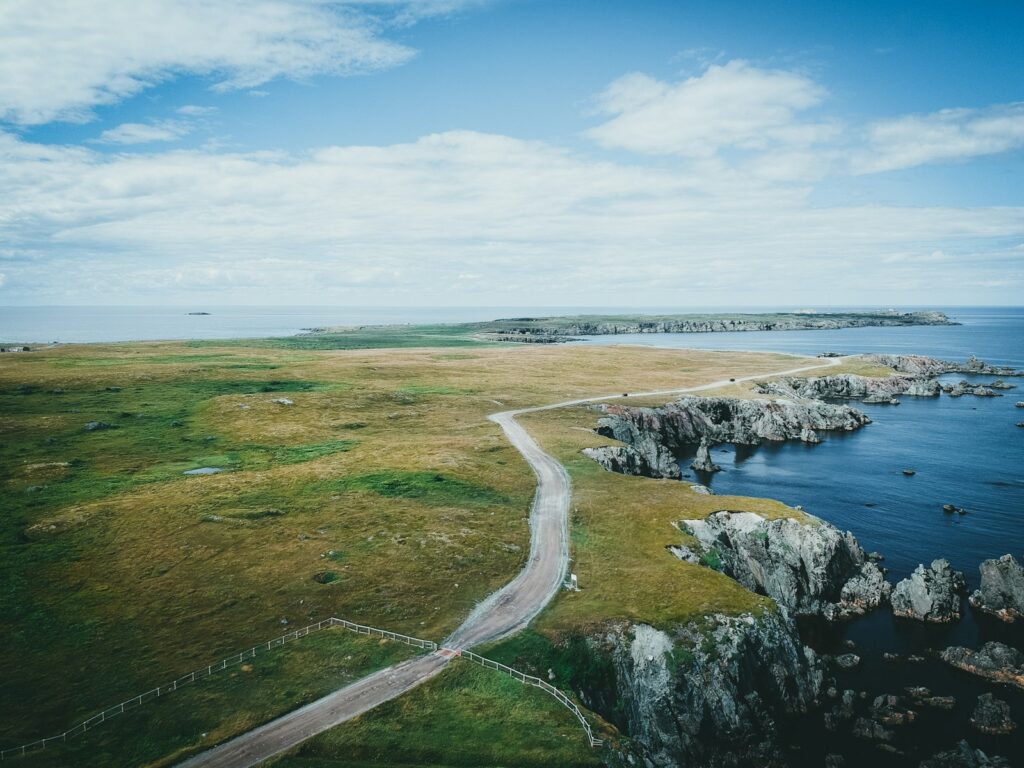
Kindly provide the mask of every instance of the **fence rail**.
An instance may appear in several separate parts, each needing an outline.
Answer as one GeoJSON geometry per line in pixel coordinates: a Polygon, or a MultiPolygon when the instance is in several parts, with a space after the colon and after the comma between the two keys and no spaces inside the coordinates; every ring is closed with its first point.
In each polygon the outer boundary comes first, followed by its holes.
{"type": "Polygon", "coordinates": [[[332,617],[293,631],[191,672],[167,684],[159,686],[106,709],[60,734],[31,742],[18,747],[0,750],[0,761],[42,749],[57,742],[64,742],[146,702],[175,691],[179,688],[210,676],[231,666],[237,665],[256,656],[318,631],[337,626],[362,635],[375,636],[436,652],[438,646],[434,642],[359,624],[345,620],[332,617]]]}
{"type": "Polygon", "coordinates": [[[591,726],[578,706],[558,688],[537,677],[529,675],[501,663],[491,660],[467,650],[463,650],[456,652],[461,658],[465,658],[487,668],[502,672],[526,684],[540,688],[554,697],[574,714],[581,724],[587,735],[591,747],[598,747],[604,744],[603,740],[594,736],[591,726]]]}

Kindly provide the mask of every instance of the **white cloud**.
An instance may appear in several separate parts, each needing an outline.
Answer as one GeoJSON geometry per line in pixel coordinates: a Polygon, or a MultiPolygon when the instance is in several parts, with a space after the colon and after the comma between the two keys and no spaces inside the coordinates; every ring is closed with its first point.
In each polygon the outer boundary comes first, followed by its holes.
{"type": "Polygon", "coordinates": [[[855,173],[871,173],[906,168],[929,163],[961,161],[980,156],[1001,153],[1024,146],[1024,102],[992,106],[984,109],[948,109],[925,115],[912,115],[876,122],[867,127],[866,138],[867,147],[853,157],[852,168],[855,173]]]}
{"type": "Polygon", "coordinates": [[[1024,208],[811,207],[804,191],[752,176],[713,159],[690,163],[688,169],[661,169],[597,160],[544,143],[469,132],[450,132],[392,146],[340,146],[303,154],[184,151],[111,155],[80,148],[31,144],[0,132],[0,242],[0,267],[21,300],[137,302],[229,289],[235,301],[309,301],[311,297],[369,303],[671,303],[676,305],[744,302],[818,304],[865,301],[935,301],[968,283],[1009,296],[1024,279],[1016,246],[1024,235],[1024,208]],[[931,254],[935,251],[959,255],[936,270],[912,258],[880,259],[881,254],[931,254]],[[1009,281],[1009,287],[982,287],[984,281],[1009,281]]]}
{"type": "Polygon", "coordinates": [[[161,123],[155,124],[125,123],[104,131],[97,141],[103,143],[128,145],[137,144],[175,141],[188,133],[190,128],[186,123],[166,121],[161,123]]]}
{"type": "Polygon", "coordinates": [[[95,106],[118,102],[156,83],[183,74],[210,76],[219,90],[252,89],[278,77],[303,78],[319,74],[340,75],[383,69],[401,64],[415,54],[411,48],[383,38],[382,21],[367,12],[390,9],[396,17],[409,13],[409,20],[433,13],[446,13],[460,3],[449,0],[380,3],[290,0],[137,0],[4,0],[0,5],[0,120],[23,124],[87,119],[95,106]]]}
{"type": "Polygon", "coordinates": [[[188,117],[201,117],[210,115],[215,113],[218,111],[216,107],[195,105],[185,105],[175,110],[179,114],[188,117]]]}
{"type": "Polygon", "coordinates": [[[693,157],[708,157],[725,148],[762,149],[774,145],[809,145],[835,135],[837,128],[829,123],[802,121],[797,114],[820,104],[827,94],[823,87],[801,74],[786,71],[760,69],[739,59],[723,65],[710,65],[701,75],[676,83],[667,83],[642,74],[631,74],[614,81],[598,98],[598,111],[611,117],[608,121],[588,131],[588,135],[603,146],[653,154],[672,154],[693,157]]]}

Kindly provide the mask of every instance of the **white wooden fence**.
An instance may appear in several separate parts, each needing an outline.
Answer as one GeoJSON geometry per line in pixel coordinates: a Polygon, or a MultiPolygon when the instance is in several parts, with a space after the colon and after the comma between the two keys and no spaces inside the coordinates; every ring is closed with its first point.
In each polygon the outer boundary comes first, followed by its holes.
{"type": "Polygon", "coordinates": [[[506,674],[528,685],[534,686],[546,691],[571,711],[580,722],[586,733],[591,747],[598,747],[603,745],[603,740],[594,736],[591,726],[578,706],[560,690],[541,679],[524,673],[501,663],[491,660],[467,650],[455,651],[459,657],[467,659],[487,668],[496,670],[506,674]]]}
{"type": "Polygon", "coordinates": [[[142,704],[172,692],[183,686],[210,676],[231,666],[240,664],[244,661],[315,632],[337,626],[359,634],[379,637],[432,651],[437,650],[437,643],[332,617],[296,630],[194,671],[171,682],[157,687],[106,709],[60,734],[40,739],[18,747],[0,750],[0,760],[5,760],[67,740],[94,728],[102,723],[142,704]]]}

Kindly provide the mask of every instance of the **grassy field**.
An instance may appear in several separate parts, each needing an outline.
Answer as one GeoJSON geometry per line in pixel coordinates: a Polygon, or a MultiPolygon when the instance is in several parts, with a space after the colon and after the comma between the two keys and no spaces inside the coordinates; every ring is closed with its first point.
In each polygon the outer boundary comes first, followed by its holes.
{"type": "Polygon", "coordinates": [[[333,628],[275,649],[131,710],[63,744],[32,753],[12,763],[27,768],[74,765],[78,768],[103,768],[132,765],[169,766],[232,735],[249,730],[286,711],[324,695],[381,668],[412,656],[416,650],[397,642],[385,642],[333,628]]]}
{"type": "Polygon", "coordinates": [[[272,764],[276,768],[327,768],[331,766],[369,766],[471,768],[514,766],[518,768],[544,768],[551,766],[578,768],[601,765],[600,752],[590,747],[583,730],[573,715],[548,694],[490,670],[465,662],[457,662],[435,679],[345,725],[316,737],[272,764]]]}
{"type": "MultiPolygon", "coordinates": [[[[605,347],[481,347],[455,352],[446,349],[316,350],[273,345],[156,343],[64,347],[0,358],[0,474],[5,502],[0,522],[0,705],[0,745],[11,746],[63,729],[99,709],[282,631],[333,615],[437,640],[453,629],[477,601],[517,573],[528,549],[527,514],[534,487],[533,474],[485,415],[498,410],[618,391],[688,386],[723,377],[791,368],[792,358],[769,355],[605,347]],[[183,471],[213,466],[224,473],[187,477],[183,471]]],[[[578,488],[573,537],[584,592],[560,599],[539,626],[550,633],[613,617],[667,622],[706,608],[745,604],[751,598],[715,574],[677,562],[663,546],[679,539],[671,520],[711,510],[707,498],[696,499],[683,487],[604,473],[576,453],[581,445],[602,442],[589,431],[595,414],[576,409],[530,418],[528,425],[570,468],[578,488]],[[600,564],[620,544],[623,552],[600,564]]],[[[195,706],[220,718],[208,729],[230,728],[230,710],[195,706]]],[[[302,698],[267,698],[282,712],[302,698]]],[[[289,692],[288,682],[271,673],[266,684],[289,692]]]]}

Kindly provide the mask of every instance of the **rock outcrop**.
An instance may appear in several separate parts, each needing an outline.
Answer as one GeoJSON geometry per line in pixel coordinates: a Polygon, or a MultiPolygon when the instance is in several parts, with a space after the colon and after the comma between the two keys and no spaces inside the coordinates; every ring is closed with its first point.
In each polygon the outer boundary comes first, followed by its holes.
{"type": "Polygon", "coordinates": [[[999,682],[1011,684],[1024,688],[1024,653],[1016,649],[996,641],[991,641],[986,643],[978,650],[957,646],[947,648],[940,655],[941,659],[951,665],[976,675],[999,682]]]}
{"type": "Polygon", "coordinates": [[[755,388],[761,393],[791,398],[811,398],[856,399],[875,402],[888,402],[898,395],[937,397],[941,391],[938,382],[932,379],[902,375],[894,375],[886,377],[871,377],[852,374],[837,374],[825,376],[802,378],[794,377],[784,378],[758,383],[755,388]]]}
{"type": "Polygon", "coordinates": [[[919,355],[888,355],[876,354],[865,356],[865,359],[893,369],[898,372],[918,376],[932,377],[950,373],[961,373],[1002,377],[1024,376],[1024,372],[1008,367],[994,366],[984,362],[972,355],[966,362],[947,361],[919,355]]]}
{"type": "Polygon", "coordinates": [[[996,697],[991,693],[986,693],[979,696],[970,721],[972,726],[980,732],[992,735],[1002,735],[1010,733],[1015,729],[1016,725],[1011,718],[1011,711],[1008,703],[996,697]]]}
{"type": "Polygon", "coordinates": [[[958,620],[961,614],[960,610],[961,596],[966,590],[966,582],[963,574],[953,569],[946,559],[936,559],[928,569],[923,564],[918,566],[910,577],[899,582],[893,590],[891,596],[892,612],[897,616],[932,622],[942,623],[958,620]]]}
{"type": "Polygon", "coordinates": [[[716,614],[666,632],[644,625],[627,626],[603,638],[610,645],[622,728],[639,747],[646,766],[703,766],[710,768],[744,765],[785,766],[778,742],[779,722],[807,711],[819,694],[823,676],[815,653],[801,644],[793,621],[780,611],[767,611],[761,615],[724,616],[716,614]]]}
{"type": "Polygon", "coordinates": [[[942,391],[951,397],[960,397],[966,395],[970,395],[980,397],[1001,397],[1001,395],[985,385],[962,380],[954,384],[950,384],[942,385],[942,391]]]}
{"type": "Polygon", "coordinates": [[[696,539],[696,549],[704,562],[734,579],[751,591],[766,595],[794,614],[820,616],[829,619],[861,614],[881,604],[887,597],[891,588],[877,565],[869,560],[852,534],[842,532],[824,521],[800,522],[790,519],[768,520],[754,513],[719,511],[702,520],[680,521],[679,528],[696,539]]]}
{"type": "Polygon", "coordinates": [[[702,440],[690,468],[698,471],[709,472],[721,471],[721,467],[714,463],[711,457],[709,444],[707,440],[702,440]]]}
{"type": "Polygon", "coordinates": [[[970,603],[976,609],[990,613],[1010,623],[1024,616],[1024,567],[1012,555],[1008,554],[996,559],[985,560],[980,566],[981,579],[980,588],[971,595],[970,603]]]}
{"type": "Polygon", "coordinates": [[[630,446],[606,446],[584,449],[582,453],[602,465],[605,469],[623,474],[660,478],[677,479],[681,477],[680,469],[673,455],[661,446],[652,445],[644,452],[630,446]]]}
{"type": "Polygon", "coordinates": [[[1010,762],[999,756],[989,757],[980,750],[973,749],[966,741],[961,741],[955,749],[950,750],[939,753],[928,759],[921,762],[919,768],[1011,768],[1010,762]]]}
{"type": "Polygon", "coordinates": [[[604,414],[598,421],[598,432],[626,444],[647,458],[649,464],[656,465],[658,456],[665,450],[678,455],[686,447],[706,441],[710,444],[722,443],[757,444],[763,441],[806,440],[814,442],[819,431],[853,431],[871,422],[863,413],[849,406],[813,401],[688,397],[654,408],[608,405],[596,406],[604,414]]]}

